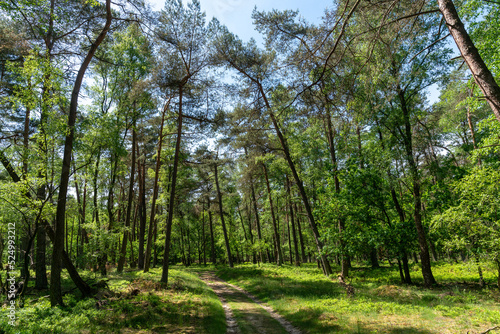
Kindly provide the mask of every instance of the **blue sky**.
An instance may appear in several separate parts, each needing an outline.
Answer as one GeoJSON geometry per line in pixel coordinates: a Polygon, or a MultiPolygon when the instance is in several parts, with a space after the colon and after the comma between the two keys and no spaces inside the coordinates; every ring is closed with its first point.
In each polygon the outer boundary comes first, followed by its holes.
{"type": "MultiPolygon", "coordinates": [[[[332,1],[328,0],[317,0],[313,1],[297,0],[204,0],[200,0],[201,7],[206,12],[208,21],[214,16],[231,31],[236,34],[244,41],[248,41],[252,37],[260,41],[259,33],[254,30],[251,17],[252,12],[255,7],[259,10],[268,11],[274,9],[283,10],[288,9],[295,10],[299,10],[300,15],[308,21],[318,23],[323,15],[326,8],[332,5],[332,1]]],[[[159,10],[163,7],[165,0],[150,0],[154,9],[159,10]]]]}

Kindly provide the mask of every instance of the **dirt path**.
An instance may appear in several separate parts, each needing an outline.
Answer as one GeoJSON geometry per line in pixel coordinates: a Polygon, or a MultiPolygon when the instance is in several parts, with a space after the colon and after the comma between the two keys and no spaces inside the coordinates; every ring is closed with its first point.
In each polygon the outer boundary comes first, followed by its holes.
{"type": "Polygon", "coordinates": [[[244,290],[238,287],[228,283],[219,278],[212,272],[199,272],[198,274],[202,280],[206,282],[213,290],[222,302],[226,314],[227,330],[227,334],[247,334],[260,333],[264,334],[268,333],[273,334],[301,334],[301,332],[285,319],[255,297],[244,290]]]}

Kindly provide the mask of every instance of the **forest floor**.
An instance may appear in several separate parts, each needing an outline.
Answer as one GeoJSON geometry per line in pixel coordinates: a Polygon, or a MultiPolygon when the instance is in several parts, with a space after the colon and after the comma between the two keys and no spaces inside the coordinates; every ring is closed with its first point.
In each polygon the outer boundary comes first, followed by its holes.
{"type": "MultiPolygon", "coordinates": [[[[414,285],[401,284],[398,271],[396,266],[383,266],[377,269],[365,267],[354,267],[347,282],[354,286],[354,294],[350,296],[335,278],[325,278],[315,264],[304,264],[300,267],[286,266],[279,268],[272,265],[244,265],[233,268],[220,267],[216,274],[221,278],[248,291],[270,306],[305,334],[328,333],[365,333],[448,334],[455,333],[472,334],[483,333],[500,325],[500,293],[496,285],[496,268],[484,266],[483,270],[488,286],[481,288],[477,282],[477,267],[471,263],[451,264],[442,262],[433,264],[433,273],[439,285],[430,289],[423,288],[419,263],[411,265],[411,273],[414,285]]],[[[490,333],[500,331],[500,326],[490,333]]]]}
{"type": "MultiPolygon", "coordinates": [[[[228,268],[224,266],[171,266],[168,287],[158,283],[161,273],[161,268],[152,269],[148,274],[134,269],[117,274],[113,268],[104,279],[92,272],[82,270],[82,276],[91,284],[106,282],[109,288],[101,290],[94,298],[80,299],[69,277],[64,276],[63,285],[65,307],[51,308],[47,291],[37,291],[30,288],[22,303],[16,310],[17,326],[8,326],[7,309],[5,302],[0,309],[0,333],[42,334],[49,333],[71,334],[76,333],[132,333],[136,334],[157,333],[203,334],[288,333],[318,334],[323,333],[372,333],[445,334],[449,333],[478,334],[500,325],[500,293],[495,284],[497,279],[495,268],[484,264],[483,271],[487,287],[481,288],[477,282],[477,267],[472,263],[453,264],[439,262],[433,264],[433,273],[440,285],[429,290],[423,287],[419,264],[412,264],[411,273],[414,285],[400,284],[397,266],[385,265],[377,269],[355,266],[348,281],[354,288],[354,294],[349,296],[335,278],[325,278],[315,264],[303,264],[299,267],[288,265],[280,267],[270,264],[257,265],[247,264],[228,268]]],[[[489,332],[500,333],[500,328],[489,332]]]]}

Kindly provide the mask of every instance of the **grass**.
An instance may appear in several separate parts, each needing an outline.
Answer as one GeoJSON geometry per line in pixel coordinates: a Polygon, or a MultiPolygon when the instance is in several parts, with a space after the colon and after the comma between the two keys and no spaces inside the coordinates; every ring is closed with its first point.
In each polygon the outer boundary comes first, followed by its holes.
{"type": "MultiPolygon", "coordinates": [[[[483,266],[484,277],[489,286],[482,289],[478,286],[476,266],[472,264],[434,263],[433,268],[434,275],[440,286],[430,289],[423,288],[420,266],[411,265],[412,278],[416,285],[410,286],[400,284],[398,268],[387,266],[377,269],[357,267],[351,271],[353,277],[348,280],[355,288],[355,295],[350,298],[334,279],[325,278],[315,264],[304,264],[300,267],[265,265],[239,265],[234,268],[218,267],[217,272],[220,277],[245,289],[267,303],[305,333],[403,333],[416,334],[439,333],[478,333],[500,324],[500,294],[496,286],[496,274],[492,267],[483,266]]],[[[189,268],[175,266],[170,269],[169,288],[164,288],[158,282],[161,271],[157,268],[146,274],[139,271],[130,271],[119,274],[112,271],[106,280],[110,288],[100,292],[95,298],[80,299],[76,290],[64,296],[65,307],[50,307],[47,291],[37,292],[31,289],[22,308],[17,308],[18,325],[14,328],[8,325],[6,304],[0,310],[0,333],[65,333],[226,333],[225,317],[221,303],[209,287],[197,277],[196,271],[207,269],[214,271],[214,267],[193,266],[189,268]]],[[[228,300],[243,333],[251,333],[256,331],[254,317],[262,316],[249,300],[235,295],[235,300],[228,300]]],[[[66,275],[63,281],[63,291],[70,291],[74,286],[66,275]]],[[[87,280],[95,279],[93,273],[83,271],[82,275],[87,280]]],[[[281,333],[278,325],[273,332],[281,333]]]]}
{"type": "MultiPolygon", "coordinates": [[[[194,274],[176,269],[169,270],[169,288],[164,288],[158,283],[161,273],[160,269],[152,269],[147,275],[139,271],[132,271],[119,274],[111,272],[107,279],[110,289],[99,292],[95,298],[81,300],[73,294],[65,294],[64,299],[65,306],[52,308],[48,299],[39,296],[49,293],[44,292],[39,295],[29,295],[24,302],[24,307],[17,309],[18,324],[14,327],[8,325],[5,305],[0,311],[0,333],[35,333],[39,334],[50,333],[200,333],[214,334],[224,333],[226,329],[225,317],[222,305],[216,295],[194,274]]],[[[64,277],[63,292],[72,289],[72,283],[68,277],[64,277]]],[[[92,274],[87,272],[83,274],[88,280],[92,274]]]]}
{"type": "Polygon", "coordinates": [[[475,267],[467,264],[458,264],[436,263],[433,268],[434,276],[441,285],[432,289],[426,289],[419,285],[423,280],[418,265],[412,265],[412,278],[418,285],[408,286],[399,283],[399,273],[396,267],[383,267],[378,269],[364,268],[354,268],[351,283],[355,288],[355,294],[352,298],[347,296],[344,289],[334,280],[324,277],[315,265],[304,264],[300,267],[285,266],[278,268],[272,265],[242,265],[232,269],[219,267],[218,276],[245,289],[267,303],[305,333],[472,333],[476,333],[500,324],[500,294],[493,283],[497,280],[492,271],[485,270],[485,280],[490,283],[489,287],[482,289],[475,283],[477,276],[475,267]]]}

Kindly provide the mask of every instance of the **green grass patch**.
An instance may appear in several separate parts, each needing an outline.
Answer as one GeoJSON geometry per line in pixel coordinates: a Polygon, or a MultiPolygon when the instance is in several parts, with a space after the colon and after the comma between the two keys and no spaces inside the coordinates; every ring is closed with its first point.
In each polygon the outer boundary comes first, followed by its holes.
{"type": "Polygon", "coordinates": [[[417,284],[413,286],[401,285],[397,268],[388,266],[375,269],[358,267],[351,270],[352,278],[347,280],[355,287],[354,297],[347,296],[344,289],[338,284],[336,278],[325,278],[315,264],[304,264],[300,267],[265,265],[241,265],[231,269],[220,267],[217,273],[222,278],[245,289],[267,303],[305,333],[455,333],[480,332],[500,323],[500,295],[493,283],[497,280],[492,271],[484,270],[485,280],[491,285],[481,290],[478,285],[476,267],[465,264],[436,263],[433,268],[433,273],[440,286],[430,289],[423,288],[419,283],[423,282],[419,265],[412,265],[412,278],[417,284]]]}
{"type": "MultiPolygon", "coordinates": [[[[80,333],[198,333],[216,334],[224,333],[226,328],[224,311],[218,297],[194,274],[174,268],[169,270],[169,286],[165,289],[159,282],[161,269],[152,269],[147,275],[140,271],[131,271],[120,274],[112,271],[106,279],[110,289],[97,293],[96,298],[80,299],[77,293],[64,295],[65,306],[52,308],[48,299],[43,297],[48,291],[26,296],[24,307],[16,309],[17,326],[13,327],[8,324],[7,311],[5,304],[0,310],[0,333],[15,333],[30,334],[59,333],[63,334],[80,333]]],[[[65,275],[63,282],[63,292],[73,287],[70,279],[65,275]]],[[[91,278],[92,273],[83,273],[87,279],[91,278]]]]}

